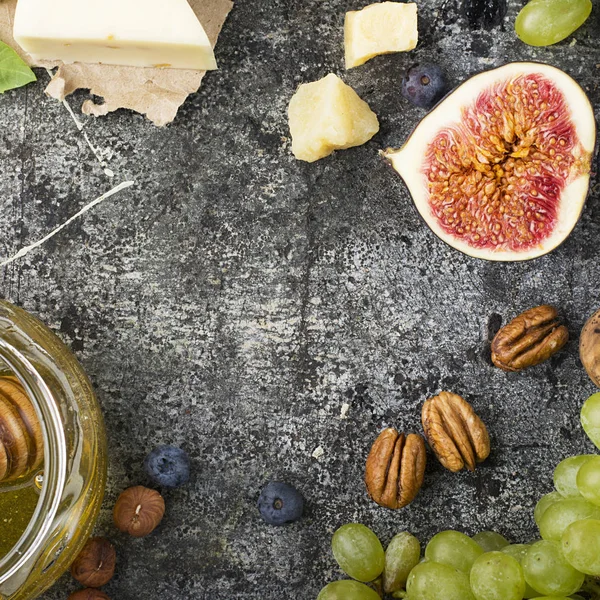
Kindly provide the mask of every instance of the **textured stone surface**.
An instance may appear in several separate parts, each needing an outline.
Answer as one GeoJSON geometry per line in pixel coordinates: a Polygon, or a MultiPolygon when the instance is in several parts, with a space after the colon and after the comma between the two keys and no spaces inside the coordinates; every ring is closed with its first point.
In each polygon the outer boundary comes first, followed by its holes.
{"type": "MultiPolygon", "coordinates": [[[[381,57],[348,73],[343,73],[342,28],[344,11],[362,6],[354,0],[240,0],[225,26],[217,52],[221,67],[184,106],[176,122],[163,130],[126,111],[100,120],[85,119],[85,133],[104,152],[115,177],[109,180],[64,107],[42,96],[43,82],[5,95],[1,101],[0,256],[5,257],[41,237],[101,193],[130,177],[137,185],[108,200],[35,251],[0,272],[0,294],[42,318],[71,346],[91,377],[104,410],[110,442],[110,483],[98,531],[114,539],[120,557],[116,577],[105,589],[113,599],[313,599],[322,585],[341,576],[329,551],[330,534],[345,521],[362,521],[386,540],[404,528],[424,538],[445,527],[473,533],[491,527],[518,541],[536,536],[531,512],[536,499],[551,488],[552,467],[566,455],[593,450],[578,425],[578,408],[593,389],[577,359],[577,335],[586,317],[598,307],[600,208],[597,188],[592,192],[580,224],[565,244],[547,257],[523,264],[493,264],[470,259],[438,242],[417,216],[401,183],[376,154],[380,148],[401,143],[423,114],[400,98],[398,82],[404,70],[416,60],[437,60],[457,83],[473,72],[511,60],[541,60],[563,67],[584,85],[594,103],[600,99],[598,61],[600,12],[576,35],[577,43],[537,50],[518,43],[511,28],[519,3],[511,1],[505,31],[469,33],[452,0],[420,2],[421,43],[412,54],[381,57]],[[362,485],[363,463],[371,443],[383,425],[418,431],[421,402],[443,388],[469,398],[489,427],[493,446],[491,458],[474,474],[446,472],[431,458],[423,491],[411,507],[395,513],[381,509],[367,499],[362,485]],[[289,151],[285,107],[297,84],[338,71],[380,115],[381,132],[367,144],[310,165],[294,161],[289,151]],[[146,481],[141,468],[144,455],[158,443],[180,444],[193,456],[194,474],[190,486],[166,494],[168,514],[156,534],[136,541],[116,532],[111,524],[111,506],[122,488],[146,481]],[[567,318],[573,335],[566,349],[548,363],[520,374],[506,374],[489,366],[486,349],[488,324],[542,302],[556,303],[567,318]],[[261,486],[274,477],[296,484],[308,498],[304,521],[278,530],[262,523],[254,506],[261,486]],[[325,452],[318,461],[310,455],[319,445],[325,452]],[[343,403],[350,404],[347,419],[339,419],[343,403]]],[[[44,599],[64,599],[76,585],[66,576],[44,599]]]]}

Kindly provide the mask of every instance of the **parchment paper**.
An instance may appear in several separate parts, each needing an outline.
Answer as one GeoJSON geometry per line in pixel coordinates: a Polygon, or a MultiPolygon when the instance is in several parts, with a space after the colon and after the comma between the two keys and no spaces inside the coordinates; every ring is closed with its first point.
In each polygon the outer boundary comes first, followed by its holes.
{"type": "MultiPolygon", "coordinates": [[[[82,106],[82,112],[89,115],[101,116],[121,108],[127,108],[146,115],[155,125],[162,126],[173,121],[179,109],[189,94],[197,91],[206,72],[190,70],[146,68],[81,63],[67,64],[56,62],[35,63],[15,42],[12,35],[14,14],[17,0],[0,0],[0,39],[15,49],[30,65],[58,69],[45,90],[48,95],[61,101],[77,89],[89,89],[91,93],[104,99],[104,104],[96,104],[91,100],[86,100],[82,106]]],[[[214,47],[222,27],[233,6],[232,0],[188,0],[191,6],[198,17],[214,47]]]]}

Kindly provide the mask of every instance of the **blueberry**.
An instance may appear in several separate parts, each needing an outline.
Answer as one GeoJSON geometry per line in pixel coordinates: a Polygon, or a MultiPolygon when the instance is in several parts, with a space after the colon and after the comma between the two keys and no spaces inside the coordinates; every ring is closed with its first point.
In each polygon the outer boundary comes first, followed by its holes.
{"type": "Polygon", "coordinates": [[[401,89],[402,95],[414,104],[420,107],[428,109],[432,108],[449,90],[448,82],[444,73],[439,66],[432,64],[418,64],[411,67],[407,72],[402,81],[401,89]]]}
{"type": "Polygon", "coordinates": [[[507,0],[463,0],[463,9],[469,25],[473,29],[484,29],[489,30],[502,24],[507,13],[507,0]]]}
{"type": "Polygon", "coordinates": [[[189,481],[190,473],[190,461],[186,452],[180,448],[173,446],[159,446],[148,454],[144,462],[144,469],[153,482],[160,486],[172,488],[180,487],[189,481]]]}
{"type": "Polygon", "coordinates": [[[270,482],[262,490],[258,500],[258,509],[264,521],[269,524],[278,526],[290,522],[296,521],[301,518],[303,512],[304,500],[300,492],[290,485],[282,482],[270,482]]]}

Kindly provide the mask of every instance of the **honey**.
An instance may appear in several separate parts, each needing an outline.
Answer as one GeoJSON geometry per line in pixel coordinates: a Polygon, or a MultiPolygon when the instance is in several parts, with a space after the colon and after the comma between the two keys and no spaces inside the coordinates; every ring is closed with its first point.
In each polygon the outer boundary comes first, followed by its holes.
{"type": "Polygon", "coordinates": [[[32,518],[39,499],[39,491],[35,484],[33,479],[27,482],[16,489],[12,486],[7,486],[3,489],[0,485],[0,560],[13,548],[24,532],[32,518]]]}
{"type": "Polygon", "coordinates": [[[0,458],[0,559],[8,554],[22,536],[33,516],[39,499],[39,488],[36,484],[36,474],[41,473],[40,469],[43,458],[43,443],[40,424],[34,408],[24,389],[11,372],[3,369],[0,373],[0,448],[2,456],[0,458]]]}

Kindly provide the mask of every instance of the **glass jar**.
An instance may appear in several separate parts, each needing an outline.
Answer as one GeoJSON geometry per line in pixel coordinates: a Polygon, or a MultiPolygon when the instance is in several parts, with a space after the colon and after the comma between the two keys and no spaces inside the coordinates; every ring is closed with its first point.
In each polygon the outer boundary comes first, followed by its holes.
{"type": "MultiPolygon", "coordinates": [[[[98,515],[106,484],[106,439],[102,415],[90,382],[79,364],[66,346],[41,322],[23,310],[0,300],[0,377],[19,386],[34,407],[43,437],[43,464],[16,483],[0,482],[0,495],[5,494],[9,504],[19,491],[19,486],[34,486],[39,497],[32,505],[32,513],[15,545],[0,560],[0,600],[29,600],[35,598],[54,583],[68,568],[90,535],[98,515]]],[[[9,531],[0,514],[0,533],[9,531]]]]}

